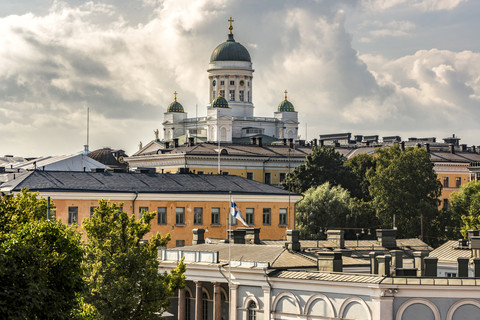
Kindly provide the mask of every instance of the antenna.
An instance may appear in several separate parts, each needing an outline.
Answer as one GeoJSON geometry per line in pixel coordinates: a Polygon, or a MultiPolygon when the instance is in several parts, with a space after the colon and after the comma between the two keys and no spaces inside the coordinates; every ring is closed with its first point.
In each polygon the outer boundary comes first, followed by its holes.
{"type": "Polygon", "coordinates": [[[84,153],[87,154],[90,152],[89,149],[89,107],[87,107],[87,118],[86,135],[86,145],[84,145],[84,153]]]}

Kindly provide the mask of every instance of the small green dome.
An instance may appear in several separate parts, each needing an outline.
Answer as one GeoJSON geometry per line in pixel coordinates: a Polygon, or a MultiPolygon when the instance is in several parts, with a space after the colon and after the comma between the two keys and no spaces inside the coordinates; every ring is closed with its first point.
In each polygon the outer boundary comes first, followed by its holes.
{"type": "Polygon", "coordinates": [[[226,99],[219,95],[212,103],[212,107],[215,108],[229,108],[229,107],[228,103],[226,99]]]}
{"type": "Polygon", "coordinates": [[[177,101],[177,92],[174,92],[174,100],[169,106],[167,110],[167,112],[184,113],[184,109],[182,105],[177,101]]]}
{"type": "Polygon", "coordinates": [[[278,107],[278,112],[295,112],[293,104],[287,100],[285,100],[281,102],[278,107]]]}
{"type": "Polygon", "coordinates": [[[243,45],[239,43],[234,40],[233,34],[229,34],[226,42],[222,43],[215,48],[211,56],[210,61],[211,63],[217,61],[242,61],[251,62],[251,58],[249,53],[247,49],[243,45]]]}

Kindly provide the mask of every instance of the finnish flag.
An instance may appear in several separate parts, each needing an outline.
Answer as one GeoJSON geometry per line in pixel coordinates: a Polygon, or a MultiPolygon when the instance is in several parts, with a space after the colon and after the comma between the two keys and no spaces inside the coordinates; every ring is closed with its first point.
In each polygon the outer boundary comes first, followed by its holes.
{"type": "Polygon", "coordinates": [[[239,221],[243,223],[247,228],[248,226],[243,217],[240,210],[234,201],[232,199],[231,204],[231,206],[230,211],[231,215],[239,221]]]}

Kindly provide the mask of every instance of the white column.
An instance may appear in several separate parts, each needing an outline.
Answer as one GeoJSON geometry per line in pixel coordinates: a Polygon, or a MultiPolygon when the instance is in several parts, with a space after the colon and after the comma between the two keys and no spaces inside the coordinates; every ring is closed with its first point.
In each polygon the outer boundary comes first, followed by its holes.
{"type": "Polygon", "coordinates": [[[186,318],[186,306],[185,289],[179,289],[178,292],[178,319],[181,320],[185,320],[186,318]]]}
{"type": "Polygon", "coordinates": [[[214,304],[213,310],[214,308],[213,319],[216,320],[221,320],[222,318],[222,304],[221,297],[220,284],[219,282],[215,282],[213,283],[214,287],[214,293],[213,306],[214,304]]]}
{"type": "Polygon", "coordinates": [[[202,319],[203,317],[203,298],[202,283],[199,281],[194,281],[196,285],[195,304],[195,319],[202,319]]]}
{"type": "Polygon", "coordinates": [[[263,294],[264,313],[264,319],[266,320],[270,320],[271,318],[271,291],[270,287],[266,286],[268,287],[262,287],[264,296],[263,294]]]}
{"type": "Polygon", "coordinates": [[[394,297],[392,296],[386,296],[382,297],[378,297],[372,298],[372,319],[392,320],[394,319],[393,310],[393,303],[394,297]]]}
{"type": "Polygon", "coordinates": [[[236,284],[231,284],[230,287],[230,315],[229,320],[237,320],[237,297],[238,291],[237,293],[238,285],[236,284]]]}

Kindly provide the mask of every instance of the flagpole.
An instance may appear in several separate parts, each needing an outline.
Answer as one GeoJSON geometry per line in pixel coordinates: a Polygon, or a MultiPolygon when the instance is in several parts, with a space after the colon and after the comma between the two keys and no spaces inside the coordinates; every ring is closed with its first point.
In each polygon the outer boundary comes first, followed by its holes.
{"type": "Polygon", "coordinates": [[[228,281],[229,289],[229,305],[230,309],[229,313],[230,315],[229,317],[231,320],[232,316],[232,305],[231,296],[232,292],[231,285],[231,233],[233,233],[228,231],[231,227],[230,222],[230,218],[232,207],[232,194],[230,190],[229,192],[229,207],[230,209],[227,215],[227,237],[229,246],[228,250],[229,254],[229,264],[228,262],[229,270],[229,277],[228,281]]]}

